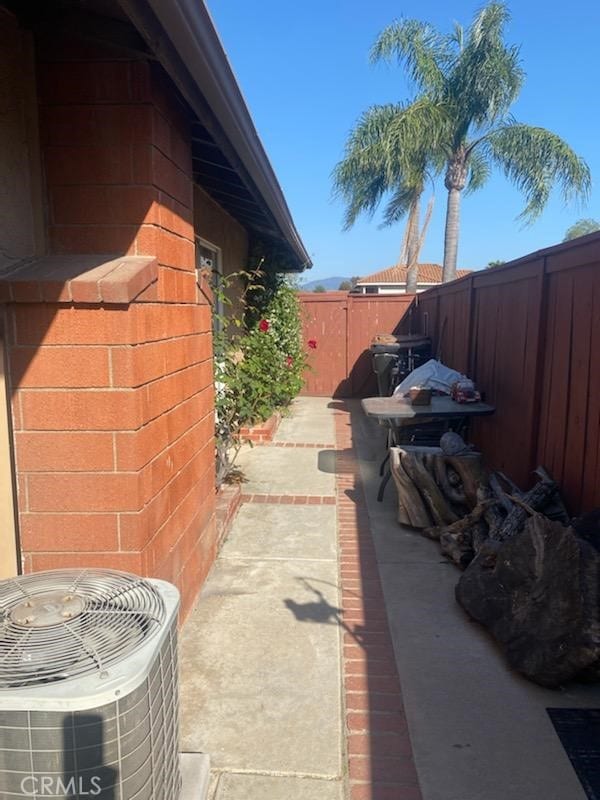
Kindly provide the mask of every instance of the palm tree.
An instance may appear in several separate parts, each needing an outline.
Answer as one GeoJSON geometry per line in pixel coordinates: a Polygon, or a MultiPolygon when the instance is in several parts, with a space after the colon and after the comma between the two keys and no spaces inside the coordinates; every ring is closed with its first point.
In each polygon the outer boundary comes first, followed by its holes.
{"type": "Polygon", "coordinates": [[[373,106],[364,113],[348,137],[344,157],[333,170],[334,193],[346,202],[344,229],[350,228],[362,212],[372,216],[384,197],[388,197],[383,217],[383,225],[392,225],[407,215],[407,220],[399,261],[407,265],[407,292],[416,292],[418,272],[417,263],[432,212],[432,199],[428,205],[424,222],[420,226],[420,212],[421,200],[427,180],[440,167],[435,165],[432,146],[414,128],[415,119],[420,126],[428,112],[438,115],[437,109],[421,109],[419,101],[411,104],[393,104],[373,106]]]}
{"type": "Polygon", "coordinates": [[[600,222],[592,218],[585,218],[579,220],[567,229],[563,241],[565,242],[600,230],[600,222]]]}
{"type": "Polygon", "coordinates": [[[442,35],[429,24],[414,20],[405,20],[393,23],[382,32],[371,50],[372,61],[395,59],[404,65],[419,94],[412,122],[412,131],[440,148],[445,160],[445,184],[448,194],[444,248],[444,281],[453,280],[456,274],[461,194],[465,188],[478,189],[484,184],[495,165],[524,193],[526,205],[519,218],[530,223],[541,213],[554,186],[559,185],[567,201],[575,195],[585,198],[590,190],[590,173],[588,167],[559,136],[543,128],[519,123],[513,120],[509,112],[522,87],[524,76],[517,47],[504,44],[504,31],[510,15],[504,3],[493,2],[479,12],[468,30],[456,25],[451,35],[442,35]]]}

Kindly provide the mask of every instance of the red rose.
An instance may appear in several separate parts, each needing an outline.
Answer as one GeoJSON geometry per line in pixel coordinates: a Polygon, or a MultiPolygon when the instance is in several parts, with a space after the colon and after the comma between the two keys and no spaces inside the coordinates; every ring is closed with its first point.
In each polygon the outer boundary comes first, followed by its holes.
{"type": "Polygon", "coordinates": [[[259,323],[258,327],[261,332],[266,332],[268,331],[270,326],[269,322],[265,319],[262,319],[259,323]]]}
{"type": "Polygon", "coordinates": [[[314,349],[318,348],[317,347],[317,341],[314,339],[310,339],[309,341],[308,339],[308,344],[309,348],[314,349]]]}

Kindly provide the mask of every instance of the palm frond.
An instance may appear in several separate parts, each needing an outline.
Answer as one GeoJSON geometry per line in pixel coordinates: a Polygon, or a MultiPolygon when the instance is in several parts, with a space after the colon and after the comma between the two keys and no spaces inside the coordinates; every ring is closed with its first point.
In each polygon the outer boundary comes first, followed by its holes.
{"type": "Polygon", "coordinates": [[[424,98],[411,104],[393,104],[372,107],[363,114],[348,137],[343,158],[335,167],[332,174],[334,196],[341,198],[346,204],[345,227],[351,227],[362,212],[371,217],[386,193],[393,192],[383,224],[390,224],[404,216],[408,208],[401,199],[407,191],[421,192],[426,179],[440,170],[444,160],[437,148],[446,120],[444,109],[424,98]]]}
{"type": "Polygon", "coordinates": [[[468,160],[469,170],[469,175],[467,184],[465,188],[465,194],[469,194],[483,187],[489,178],[491,173],[491,167],[489,157],[483,150],[474,149],[471,153],[468,160]]]}
{"type": "Polygon", "coordinates": [[[505,116],[520,92],[524,79],[524,73],[520,65],[520,48],[504,43],[504,30],[509,18],[509,11],[503,3],[491,3],[479,12],[468,31],[465,43],[448,73],[446,88],[448,102],[452,103],[456,109],[457,122],[464,137],[471,124],[480,129],[487,128],[505,116]]]}
{"type": "Polygon", "coordinates": [[[423,187],[412,187],[400,186],[393,193],[384,210],[382,223],[380,227],[385,227],[390,226],[401,220],[410,211],[411,207],[418,201],[423,191],[423,187]]]}
{"type": "Polygon", "coordinates": [[[455,47],[459,52],[463,50],[464,44],[465,34],[463,26],[454,21],[452,32],[447,37],[450,51],[455,47]]]}
{"type": "Polygon", "coordinates": [[[372,64],[381,60],[391,61],[395,57],[400,63],[404,63],[413,82],[420,89],[426,91],[439,91],[444,85],[444,67],[451,54],[448,37],[439,34],[431,24],[412,19],[396,21],[384,29],[375,41],[371,49],[370,58],[372,64]]]}
{"type": "Polygon", "coordinates": [[[488,135],[481,143],[489,156],[525,196],[526,206],[518,218],[528,222],[533,221],[542,211],[547,202],[553,187],[558,186],[566,202],[576,198],[586,200],[589,196],[591,185],[590,171],[586,162],[577,155],[566,142],[557,135],[543,128],[516,123],[502,126],[488,135]]]}

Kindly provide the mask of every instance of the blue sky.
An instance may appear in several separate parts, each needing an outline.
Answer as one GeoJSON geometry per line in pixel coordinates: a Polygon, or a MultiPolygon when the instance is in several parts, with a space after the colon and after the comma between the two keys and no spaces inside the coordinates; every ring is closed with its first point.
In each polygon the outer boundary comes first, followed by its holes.
{"type": "MultiPolygon", "coordinates": [[[[389,0],[302,0],[294,4],[280,0],[206,0],[261,137],[283,189],[302,238],[315,264],[306,279],[340,275],[364,275],[396,262],[402,237],[402,224],[381,230],[377,219],[360,221],[350,232],[342,232],[343,205],[331,199],[331,170],[341,157],[346,136],[361,112],[371,105],[407,99],[412,94],[400,67],[368,64],[368,51],[377,34],[396,17],[418,17],[447,31],[455,19],[466,26],[482,3],[459,0],[449,5],[435,0],[396,2],[389,0]]],[[[506,41],[520,45],[527,82],[513,110],[518,121],[547,127],[566,139],[591,167],[594,187],[589,205],[565,207],[559,195],[552,198],[540,220],[525,229],[515,219],[523,206],[519,193],[498,173],[481,191],[463,199],[458,267],[477,269],[496,259],[509,260],[562,240],[566,228],[582,216],[600,218],[600,105],[598,98],[600,71],[600,5],[592,0],[572,0],[567,5],[551,0],[523,0],[510,4],[512,15],[506,41]]],[[[434,216],[420,260],[442,263],[445,196],[442,183],[436,188],[434,216]]]]}

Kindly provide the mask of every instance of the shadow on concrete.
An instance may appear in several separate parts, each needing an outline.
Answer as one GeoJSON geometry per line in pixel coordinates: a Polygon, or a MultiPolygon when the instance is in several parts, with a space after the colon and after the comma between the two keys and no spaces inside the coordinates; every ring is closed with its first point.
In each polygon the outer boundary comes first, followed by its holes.
{"type": "Polygon", "coordinates": [[[342,474],[348,471],[343,468],[343,459],[339,456],[348,455],[352,451],[324,449],[319,451],[317,464],[319,471],[329,474],[342,474]]]}
{"type": "MultiPolygon", "coordinates": [[[[294,615],[297,621],[318,624],[337,625],[350,635],[358,644],[367,649],[364,639],[365,627],[356,625],[352,627],[345,623],[342,617],[343,610],[330,604],[321,591],[313,586],[310,581],[321,582],[316,579],[296,578],[303,586],[315,595],[316,600],[311,602],[299,603],[290,598],[283,599],[284,604],[294,615]]],[[[333,584],[328,584],[337,589],[338,587],[333,584]]]]}

